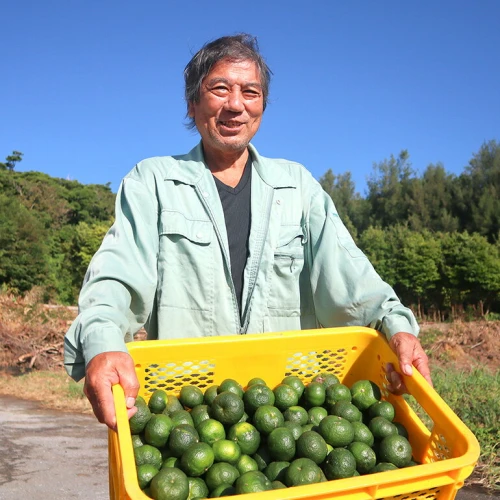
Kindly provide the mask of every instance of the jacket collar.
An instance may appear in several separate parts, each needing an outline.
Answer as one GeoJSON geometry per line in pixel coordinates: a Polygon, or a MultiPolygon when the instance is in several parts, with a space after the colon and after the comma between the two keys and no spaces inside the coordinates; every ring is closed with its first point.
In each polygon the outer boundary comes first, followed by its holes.
{"type": "MultiPolygon", "coordinates": [[[[189,153],[172,157],[177,161],[170,167],[165,176],[165,180],[172,180],[191,185],[196,185],[207,172],[209,170],[204,161],[202,145],[201,140],[189,153]]],[[[260,155],[254,146],[250,143],[249,150],[252,157],[255,170],[264,182],[273,188],[285,188],[289,187],[296,188],[297,184],[280,162],[260,155]]]]}

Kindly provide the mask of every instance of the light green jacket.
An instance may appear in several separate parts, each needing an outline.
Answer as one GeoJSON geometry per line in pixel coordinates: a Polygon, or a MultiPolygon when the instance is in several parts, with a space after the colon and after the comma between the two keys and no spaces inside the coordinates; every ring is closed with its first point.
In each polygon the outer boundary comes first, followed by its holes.
{"type": "Polygon", "coordinates": [[[402,305],[391,287],[381,279],[365,256],[356,246],[341,220],[331,199],[302,165],[282,159],[271,159],[260,156],[253,146],[249,146],[253,161],[249,253],[244,275],[242,327],[232,279],[227,235],[222,206],[212,174],[205,164],[201,144],[186,155],[150,158],[141,162],[124,178],[117,195],[115,221],[89,265],[79,299],[79,314],[65,336],[65,365],[69,374],[77,381],[85,375],[85,366],[96,354],[107,351],[127,351],[125,343],[144,325],[150,339],[213,336],[355,325],[375,327],[389,337],[400,330],[418,335],[418,326],[411,311],[402,305]]]}

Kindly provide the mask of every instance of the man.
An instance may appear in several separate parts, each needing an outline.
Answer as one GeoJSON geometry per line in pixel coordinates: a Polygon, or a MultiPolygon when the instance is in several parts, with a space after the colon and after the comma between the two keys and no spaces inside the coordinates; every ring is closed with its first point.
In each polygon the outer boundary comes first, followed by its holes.
{"type": "MultiPolygon", "coordinates": [[[[353,325],[370,326],[384,332],[398,357],[403,373],[410,376],[414,365],[431,384],[427,358],[417,338],[418,326],[412,313],[400,303],[391,287],[382,281],[362,252],[356,246],[339,217],[331,199],[303,166],[290,161],[262,158],[250,142],[260,126],[269,93],[270,71],[259,53],[255,39],[245,34],[218,39],[206,45],[195,55],[185,69],[187,115],[202,137],[200,144],[185,156],[151,158],[139,163],[122,181],[117,197],[116,220],[90,264],[79,299],[80,312],[65,338],[65,364],[69,374],[78,381],[85,375],[85,392],[99,421],[116,427],[111,386],[119,382],[124,388],[129,417],[134,414],[138,383],[125,343],[144,325],[150,339],[226,335],[353,325]]],[[[405,390],[400,376],[391,368],[389,374],[395,393],[405,390]]]]}

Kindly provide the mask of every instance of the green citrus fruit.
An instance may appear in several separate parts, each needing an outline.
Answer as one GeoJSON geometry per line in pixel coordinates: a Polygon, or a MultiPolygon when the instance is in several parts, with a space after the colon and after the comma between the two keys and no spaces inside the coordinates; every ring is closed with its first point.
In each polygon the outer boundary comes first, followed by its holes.
{"type": "Polygon", "coordinates": [[[266,386],[267,385],[264,379],[263,379],[259,377],[255,377],[248,381],[247,387],[250,387],[254,385],[262,385],[266,386]]]}
{"type": "Polygon", "coordinates": [[[280,489],[284,489],[288,487],[282,482],[278,480],[276,480],[271,482],[272,488],[274,490],[280,489]]]}
{"type": "Polygon", "coordinates": [[[170,413],[170,417],[175,427],[176,426],[181,424],[185,424],[190,425],[194,427],[194,422],[192,417],[191,416],[190,412],[184,409],[180,409],[182,410],[177,410],[170,413]]]}
{"type": "Polygon", "coordinates": [[[202,478],[196,477],[188,477],[189,491],[188,500],[192,500],[197,499],[204,498],[208,497],[209,493],[208,488],[202,478]]]}
{"type": "Polygon", "coordinates": [[[243,399],[245,410],[249,415],[253,415],[257,408],[264,405],[274,405],[275,396],[272,390],[268,387],[260,384],[256,384],[251,386],[247,389],[243,395],[243,399]]]}
{"type": "Polygon", "coordinates": [[[267,439],[267,446],[272,459],[276,461],[289,461],[294,458],[296,450],[296,442],[294,437],[292,431],[284,427],[280,427],[271,431],[267,439]]]}
{"type": "Polygon", "coordinates": [[[398,470],[398,467],[391,463],[385,462],[380,462],[369,472],[372,473],[383,472],[387,471],[398,470]]]}
{"type": "Polygon", "coordinates": [[[299,396],[297,392],[290,385],[284,384],[279,384],[274,388],[273,392],[275,397],[274,406],[283,411],[292,406],[296,406],[299,400],[299,396]]]}
{"type": "Polygon", "coordinates": [[[167,398],[166,406],[162,413],[167,415],[169,416],[174,412],[178,410],[184,410],[183,406],[182,405],[176,396],[172,395],[168,395],[167,398]]]}
{"type": "Polygon", "coordinates": [[[218,393],[218,385],[212,385],[205,390],[204,395],[204,399],[203,403],[209,406],[210,406],[217,395],[218,393]]]}
{"type": "Polygon", "coordinates": [[[362,411],[366,410],[373,404],[381,399],[381,392],[379,387],[373,382],[369,380],[360,380],[352,384],[350,389],[352,398],[352,403],[356,406],[362,411]]]}
{"type": "Polygon", "coordinates": [[[341,382],[340,381],[336,375],[332,373],[328,372],[324,372],[317,375],[312,379],[313,382],[317,382],[322,383],[325,387],[326,388],[332,385],[338,384],[341,382]]]}
{"type": "Polygon", "coordinates": [[[405,437],[396,434],[394,435],[390,435],[382,439],[378,448],[378,458],[380,462],[388,462],[393,464],[399,468],[405,467],[410,464],[412,457],[412,448],[409,442],[405,437]]]}
{"type": "Polygon", "coordinates": [[[285,476],[285,484],[289,487],[318,483],[322,481],[322,472],[319,466],[309,458],[297,458],[291,462],[289,467],[287,468],[285,476]]]}
{"type": "Polygon", "coordinates": [[[199,434],[193,426],[186,424],[181,424],[173,428],[168,439],[168,447],[172,456],[181,457],[182,455],[191,445],[199,442],[199,434]]]}
{"type": "Polygon", "coordinates": [[[225,391],[228,391],[242,398],[244,393],[242,386],[235,380],[230,378],[223,380],[220,384],[217,390],[218,394],[220,394],[225,391]]]}
{"type": "Polygon", "coordinates": [[[142,433],[146,425],[151,418],[152,414],[148,406],[141,404],[137,406],[137,411],[129,420],[130,431],[132,435],[136,435],[142,433]]]}
{"type": "Polygon", "coordinates": [[[306,431],[297,439],[297,457],[302,457],[311,459],[314,462],[319,465],[324,461],[327,455],[327,444],[323,437],[318,433],[314,431],[306,431]]]}
{"type": "Polygon", "coordinates": [[[350,402],[346,401],[337,401],[330,409],[330,414],[342,417],[351,422],[351,423],[356,421],[361,422],[362,420],[362,414],[360,410],[356,406],[350,402]]]}
{"type": "Polygon", "coordinates": [[[217,420],[211,418],[203,421],[196,427],[196,429],[199,435],[200,441],[204,442],[212,446],[215,442],[226,438],[226,432],[224,427],[222,423],[217,420]]]}
{"type": "Polygon", "coordinates": [[[258,465],[255,459],[254,459],[250,456],[246,454],[242,454],[239,459],[236,465],[236,467],[238,470],[240,474],[244,474],[246,472],[254,470],[259,470],[258,465]]]}
{"type": "Polygon", "coordinates": [[[272,482],[273,481],[278,480],[284,482],[286,475],[286,471],[291,463],[287,461],[276,461],[272,462],[262,471],[267,478],[272,482]]]}
{"type": "Polygon", "coordinates": [[[346,446],[352,442],[354,438],[354,430],[351,422],[341,417],[330,415],[322,420],[318,426],[319,432],[326,442],[335,448],[346,446]]]}
{"type": "Polygon", "coordinates": [[[325,387],[322,383],[316,382],[311,382],[305,386],[303,395],[303,399],[308,408],[318,406],[322,406],[325,401],[326,394],[325,387]]]}
{"type": "Polygon", "coordinates": [[[368,444],[361,442],[354,441],[346,448],[351,452],[355,459],[356,463],[356,467],[357,471],[361,474],[366,474],[376,465],[377,459],[375,452],[368,444]]]}
{"type": "Polygon", "coordinates": [[[255,427],[255,426],[248,422],[239,422],[230,427],[227,434],[227,438],[236,442],[241,450],[243,454],[250,455],[254,454],[260,446],[261,438],[259,431],[255,427]]]}
{"type": "Polygon", "coordinates": [[[223,439],[215,442],[212,446],[215,458],[215,462],[226,462],[232,465],[236,465],[238,461],[242,454],[241,450],[239,446],[235,441],[227,439],[223,439]]]}
{"type": "Polygon", "coordinates": [[[203,474],[211,467],[214,462],[215,453],[211,446],[206,443],[199,442],[190,445],[181,456],[180,461],[181,468],[188,476],[195,477],[201,476],[203,474]]]}
{"type": "Polygon", "coordinates": [[[230,391],[222,391],[215,398],[211,406],[212,417],[226,425],[232,425],[238,422],[244,414],[244,404],[242,398],[230,391]]]}
{"type": "Polygon", "coordinates": [[[326,389],[325,398],[325,407],[329,408],[339,401],[346,401],[351,402],[352,398],[350,389],[346,385],[342,384],[335,384],[330,386],[326,389]]]}
{"type": "Polygon", "coordinates": [[[303,407],[295,405],[287,408],[283,413],[285,421],[288,421],[297,423],[300,425],[304,425],[308,423],[309,415],[307,411],[303,407]]]}
{"type": "Polygon", "coordinates": [[[303,432],[303,429],[301,425],[297,423],[289,421],[285,421],[283,425],[283,426],[291,431],[294,438],[297,442],[297,440],[303,432]]]}
{"type": "Polygon", "coordinates": [[[395,411],[394,407],[390,402],[386,401],[377,401],[368,408],[368,414],[370,418],[375,418],[373,417],[379,416],[383,417],[392,422],[395,416],[395,411]]]}
{"type": "Polygon", "coordinates": [[[268,435],[275,429],[283,426],[284,422],[284,417],[280,410],[274,406],[269,405],[265,405],[258,408],[255,412],[253,418],[253,424],[258,431],[263,434],[268,435]]]}
{"type": "Polygon", "coordinates": [[[235,486],[236,492],[237,494],[254,493],[265,491],[272,490],[271,482],[262,472],[258,471],[249,471],[240,476],[236,481],[235,486]]]}
{"type": "Polygon", "coordinates": [[[362,442],[366,444],[371,447],[373,446],[374,442],[374,437],[367,425],[361,422],[351,422],[354,430],[354,436],[353,440],[356,441],[362,442]]]}
{"type": "Polygon", "coordinates": [[[287,376],[282,380],[281,384],[286,384],[292,387],[297,393],[300,399],[301,396],[302,398],[303,391],[304,393],[305,386],[301,379],[297,376],[292,375],[288,376],[287,376]]]}
{"type": "Polygon", "coordinates": [[[153,478],[150,485],[150,489],[152,496],[155,500],[187,500],[189,493],[189,484],[188,479],[184,472],[176,468],[163,468],[153,478]]]}
{"type": "Polygon", "coordinates": [[[163,412],[166,406],[168,397],[166,392],[162,389],[157,389],[152,393],[148,402],[148,407],[152,413],[159,414],[163,412]]]}
{"type": "Polygon", "coordinates": [[[375,440],[379,440],[380,441],[386,437],[392,435],[398,435],[398,428],[391,422],[383,417],[374,417],[369,421],[368,426],[373,435],[375,440]]]}
{"type": "Polygon", "coordinates": [[[210,406],[203,404],[201,404],[194,407],[190,412],[194,427],[196,428],[202,421],[210,419],[210,406]]]}
{"type": "Polygon", "coordinates": [[[307,411],[308,415],[308,423],[318,426],[322,419],[328,416],[328,412],[325,407],[319,406],[314,406],[307,411]]]}
{"type": "Polygon", "coordinates": [[[154,476],[158,473],[158,469],[154,466],[150,464],[144,464],[137,467],[137,475],[139,487],[143,490],[149,486],[154,476]]]}
{"type": "Polygon", "coordinates": [[[338,479],[352,477],[356,471],[356,460],[351,452],[344,448],[334,448],[328,455],[323,465],[323,470],[325,475],[328,480],[338,479]]]}
{"type": "Polygon", "coordinates": [[[161,452],[155,447],[147,444],[140,447],[134,448],[135,463],[137,467],[141,465],[149,464],[154,466],[158,471],[162,465],[162,459],[161,452]]]}
{"type": "Polygon", "coordinates": [[[146,425],[144,432],[144,435],[146,443],[161,449],[167,443],[170,433],[174,426],[174,425],[170,417],[164,414],[153,414],[151,418],[146,425]]]}
{"type": "Polygon", "coordinates": [[[213,464],[208,470],[205,474],[204,480],[207,486],[211,492],[220,485],[225,484],[233,485],[236,480],[240,475],[236,467],[230,464],[223,462],[219,462],[213,464]]]}
{"type": "Polygon", "coordinates": [[[183,386],[180,391],[179,396],[179,400],[182,405],[187,408],[191,409],[198,405],[202,405],[204,396],[200,388],[196,386],[188,385],[190,386],[183,386]]]}

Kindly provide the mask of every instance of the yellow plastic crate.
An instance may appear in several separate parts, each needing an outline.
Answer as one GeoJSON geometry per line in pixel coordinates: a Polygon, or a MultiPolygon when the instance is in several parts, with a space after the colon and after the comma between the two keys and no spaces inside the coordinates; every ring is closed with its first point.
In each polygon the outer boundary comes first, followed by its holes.
{"type": "MultiPolygon", "coordinates": [[[[334,372],[347,387],[359,379],[369,379],[378,384],[384,397],[396,407],[396,420],[405,425],[408,430],[415,457],[422,465],[396,470],[310,485],[245,495],[245,500],[340,499],[361,500],[387,498],[406,500],[415,499],[453,499],[466,478],[471,474],[479,456],[479,445],[474,435],[418,373],[404,379],[410,393],[433,422],[432,430],[428,429],[402,396],[395,396],[388,392],[384,367],[389,361],[397,365],[396,357],[381,334],[369,328],[348,327],[238,336],[226,336],[168,341],[144,341],[127,344],[133,358],[141,387],[140,394],[147,400],[153,391],[160,388],[171,394],[177,394],[183,385],[192,384],[204,389],[231,377],[244,386],[252,377],[262,377],[272,388],[288,375],[296,375],[308,383],[319,372],[334,372]]],[[[138,487],[132,443],[127,419],[123,389],[118,385],[113,387],[117,419],[117,432],[109,431],[109,474],[111,499],[145,500],[149,498],[138,487]]]]}

